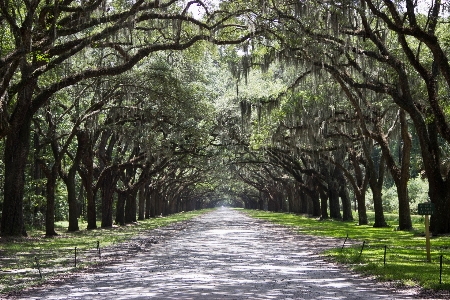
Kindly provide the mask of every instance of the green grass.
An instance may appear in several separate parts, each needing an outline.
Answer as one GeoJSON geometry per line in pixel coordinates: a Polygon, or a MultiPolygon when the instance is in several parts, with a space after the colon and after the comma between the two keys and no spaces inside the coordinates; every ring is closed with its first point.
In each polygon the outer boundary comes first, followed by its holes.
{"type": "MultiPolygon", "coordinates": [[[[67,232],[68,222],[61,222],[55,223],[57,230],[58,236],[46,239],[44,231],[36,231],[28,232],[29,237],[13,238],[0,238],[0,293],[14,292],[35,284],[40,283],[58,274],[66,273],[75,270],[74,260],[75,248],[77,246],[77,253],[83,258],[77,265],[77,269],[85,267],[102,261],[97,255],[97,242],[101,249],[130,239],[146,231],[193,218],[211,210],[198,210],[200,211],[185,212],[172,215],[144,220],[137,223],[124,226],[115,226],[111,228],[102,228],[91,230],[82,230],[75,232],[67,232]],[[37,269],[36,257],[44,275],[42,280],[37,269]]],[[[80,228],[86,228],[87,223],[80,223],[80,228]]]]}
{"type": "MultiPolygon", "coordinates": [[[[323,253],[328,257],[337,262],[347,265],[354,270],[369,275],[376,276],[379,280],[393,281],[401,285],[418,285],[426,289],[435,289],[450,290],[450,236],[431,237],[431,263],[426,262],[426,252],[424,230],[424,218],[420,216],[412,216],[414,231],[397,231],[398,221],[398,216],[389,214],[385,216],[390,226],[386,228],[374,228],[370,225],[358,226],[357,221],[351,222],[343,222],[331,220],[321,220],[288,213],[279,213],[251,210],[244,210],[247,214],[253,217],[296,228],[300,233],[319,236],[342,238],[342,242],[348,236],[347,245],[342,249],[342,245],[323,253]],[[440,258],[443,254],[443,265],[442,284],[440,284],[440,258]],[[385,246],[387,247],[386,256],[386,265],[384,265],[384,256],[385,246]],[[363,242],[364,248],[361,254],[363,242]]],[[[368,213],[369,221],[373,223],[374,213],[368,213]]]]}

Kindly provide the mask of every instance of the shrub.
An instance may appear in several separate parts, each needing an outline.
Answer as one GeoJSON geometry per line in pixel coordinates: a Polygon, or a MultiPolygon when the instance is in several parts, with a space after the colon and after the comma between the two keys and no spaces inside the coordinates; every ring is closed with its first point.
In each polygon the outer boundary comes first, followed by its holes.
{"type": "MultiPolygon", "coordinates": [[[[415,177],[417,178],[410,179],[408,183],[408,188],[410,203],[411,214],[417,214],[418,204],[428,201],[428,183],[426,179],[425,180],[419,177],[415,177]]],[[[384,212],[391,213],[398,213],[398,196],[396,186],[392,185],[391,187],[387,187],[383,188],[382,196],[383,206],[384,212]]],[[[373,200],[372,193],[369,188],[366,194],[366,205],[369,210],[373,210],[373,200]]]]}
{"type": "Polygon", "coordinates": [[[418,206],[419,203],[427,202],[429,200],[428,197],[428,181],[423,179],[419,177],[415,177],[417,178],[411,179],[408,183],[408,188],[410,201],[410,205],[411,211],[413,214],[417,214],[418,206]]]}

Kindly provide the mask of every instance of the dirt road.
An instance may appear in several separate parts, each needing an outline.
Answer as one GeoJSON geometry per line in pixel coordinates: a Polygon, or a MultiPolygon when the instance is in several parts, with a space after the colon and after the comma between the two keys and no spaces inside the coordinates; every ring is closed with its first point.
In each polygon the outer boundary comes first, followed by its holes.
{"type": "Polygon", "coordinates": [[[340,241],[331,240],[294,234],[288,229],[259,220],[255,220],[231,209],[222,208],[210,213],[199,217],[189,222],[170,226],[162,230],[170,231],[170,237],[130,258],[99,268],[93,272],[84,273],[60,284],[36,288],[21,295],[18,299],[203,299],[413,299],[408,290],[396,290],[362,277],[323,260],[318,254],[322,249],[339,245],[340,241]]]}

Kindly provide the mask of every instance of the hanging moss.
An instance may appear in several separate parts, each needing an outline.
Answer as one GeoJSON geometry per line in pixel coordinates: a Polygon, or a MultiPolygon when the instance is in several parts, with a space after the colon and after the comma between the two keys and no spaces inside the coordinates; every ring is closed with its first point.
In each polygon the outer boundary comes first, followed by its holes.
{"type": "Polygon", "coordinates": [[[246,100],[241,100],[239,104],[240,104],[241,112],[241,118],[243,122],[247,122],[251,119],[252,107],[251,102],[246,100]]]}

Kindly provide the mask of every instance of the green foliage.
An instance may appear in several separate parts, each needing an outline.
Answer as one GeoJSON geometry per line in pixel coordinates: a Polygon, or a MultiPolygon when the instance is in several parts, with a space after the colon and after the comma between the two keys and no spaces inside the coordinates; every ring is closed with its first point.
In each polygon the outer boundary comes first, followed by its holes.
{"type": "Polygon", "coordinates": [[[55,194],[55,220],[56,222],[66,220],[68,219],[69,210],[68,205],[68,199],[66,187],[60,179],[57,184],[57,188],[55,194]]]}
{"type": "MultiPolygon", "coordinates": [[[[412,214],[417,213],[418,203],[428,202],[428,181],[419,177],[409,179],[408,184],[408,192],[410,203],[410,209],[412,214]]],[[[397,189],[395,185],[388,187],[383,187],[382,195],[383,207],[384,212],[393,213],[398,213],[398,198],[397,189]]],[[[373,209],[373,200],[372,193],[369,189],[366,193],[367,208],[373,209]]]]}
{"type": "Polygon", "coordinates": [[[45,53],[43,53],[40,51],[36,51],[35,56],[36,61],[39,62],[43,62],[48,63],[50,60],[50,55],[45,53]]]}
{"type": "Polygon", "coordinates": [[[428,185],[428,181],[423,179],[419,177],[418,177],[411,179],[408,183],[408,188],[410,201],[410,205],[411,211],[413,214],[417,213],[418,208],[418,204],[421,203],[428,202],[429,200],[428,191],[429,187],[428,185]]]}

